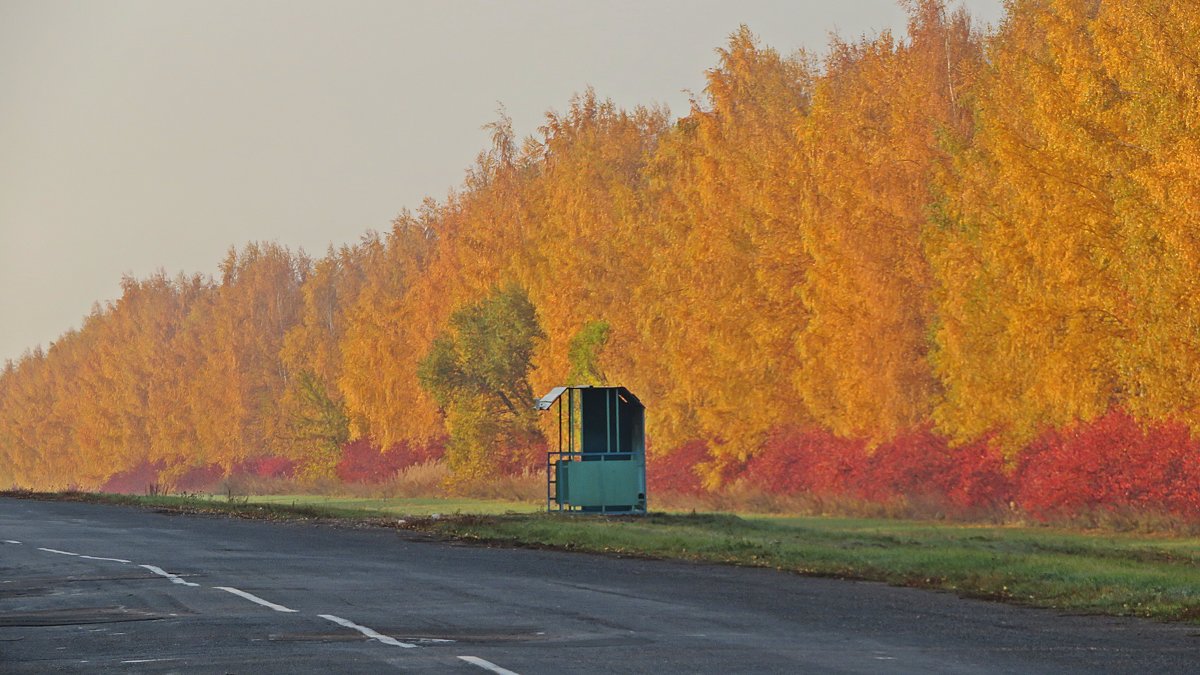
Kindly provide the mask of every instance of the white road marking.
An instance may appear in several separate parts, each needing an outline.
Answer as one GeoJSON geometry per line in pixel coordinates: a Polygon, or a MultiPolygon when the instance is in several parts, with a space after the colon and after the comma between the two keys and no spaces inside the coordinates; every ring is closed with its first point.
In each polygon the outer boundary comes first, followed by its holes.
{"type": "Polygon", "coordinates": [[[294,613],[298,611],[266,600],[252,594],[236,588],[228,587],[218,587],[214,589],[222,590],[238,596],[260,605],[267,607],[279,612],[294,613]]]}
{"type": "MultiPolygon", "coordinates": [[[[394,638],[380,633],[370,628],[337,616],[321,613],[320,617],[344,627],[358,631],[366,637],[391,646],[416,649],[417,645],[400,641],[394,638]]],[[[296,610],[268,601],[255,595],[233,587],[215,586],[216,590],[222,590],[279,612],[296,613],[296,610]]],[[[517,675],[519,674],[478,657],[470,656],[458,656],[461,660],[498,675],[517,675]]],[[[175,574],[166,571],[158,566],[143,564],[139,566],[180,585],[198,587],[199,584],[187,581],[175,574]]],[[[130,564],[129,560],[114,558],[85,555],[67,551],[38,547],[41,551],[93,560],[107,561],[130,564]]],[[[134,659],[120,662],[124,664],[134,664],[176,660],[177,659],[134,659]]],[[[425,642],[453,642],[453,640],[444,640],[429,638],[418,640],[425,642]]],[[[7,544],[21,544],[21,542],[13,540],[2,540],[7,544]]],[[[119,636],[124,633],[112,633],[119,636]]]]}
{"type": "Polygon", "coordinates": [[[100,557],[80,554],[77,556],[86,559],[102,561],[109,561],[128,564],[132,561],[122,559],[106,557],[100,557]]]}
{"type": "Polygon", "coordinates": [[[200,585],[196,583],[189,582],[174,574],[167,572],[161,568],[153,565],[146,565],[144,564],[139,566],[159,575],[169,579],[174,583],[189,586],[196,587],[200,585]]]}
{"type": "Polygon", "coordinates": [[[343,618],[333,615],[325,614],[321,614],[320,617],[348,628],[354,629],[367,637],[388,645],[405,648],[415,648],[417,645],[401,642],[391,637],[379,633],[368,627],[360,625],[343,618]]]}
{"type": "MultiPolygon", "coordinates": [[[[38,550],[46,552],[78,557],[85,559],[116,562],[128,564],[132,561],[123,559],[104,557],[100,557],[81,554],[65,551],[55,549],[38,547],[38,550]]],[[[21,542],[6,540],[5,543],[20,544],[21,542]]]]}
{"type": "Polygon", "coordinates": [[[466,662],[497,674],[500,675],[519,675],[513,671],[504,668],[478,657],[470,656],[459,656],[458,658],[466,662]]]}
{"type": "Polygon", "coordinates": [[[59,550],[47,548],[38,547],[38,550],[46,552],[71,556],[78,556],[81,554],[59,550]]]}

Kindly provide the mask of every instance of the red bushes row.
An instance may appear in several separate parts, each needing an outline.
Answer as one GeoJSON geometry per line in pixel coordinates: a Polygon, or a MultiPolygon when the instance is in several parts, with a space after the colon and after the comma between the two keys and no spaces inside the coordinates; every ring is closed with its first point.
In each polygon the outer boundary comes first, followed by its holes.
{"type": "Polygon", "coordinates": [[[872,502],[885,503],[904,498],[934,499],[962,512],[1007,506],[1013,493],[1012,478],[1004,471],[1002,458],[983,442],[951,449],[945,441],[925,428],[909,433],[870,451],[863,442],[838,438],[827,431],[803,432],[796,430],[781,430],[770,437],[761,452],[747,463],[740,477],[773,493],[780,494],[808,493],[817,496],[849,497],[872,502]]]}
{"type": "MultiPolygon", "coordinates": [[[[824,431],[781,429],[771,435],[757,454],[728,477],[771,494],[850,498],[883,505],[903,500],[936,504],[948,512],[964,515],[1015,508],[1031,517],[1048,520],[1106,511],[1133,511],[1165,514],[1200,521],[1200,443],[1183,424],[1168,423],[1145,428],[1125,412],[1115,410],[1096,420],[1067,429],[1047,432],[1022,452],[1013,466],[1007,466],[986,440],[955,449],[928,429],[917,430],[871,450],[861,441],[842,439],[824,431]]],[[[346,483],[381,483],[410,466],[443,457],[443,440],[424,445],[396,445],[383,452],[364,438],[345,445],[335,475],[346,483]]],[[[653,493],[701,494],[704,490],[695,468],[709,459],[707,446],[698,440],[665,454],[651,454],[648,469],[649,491],[653,493]]],[[[158,483],[162,465],[145,463],[108,479],[102,491],[139,493],[158,483]]],[[[292,477],[296,465],[287,458],[266,456],[249,459],[234,467],[233,474],[279,479],[292,477]]],[[[167,488],[185,491],[211,489],[224,477],[220,467],[215,465],[190,469],[167,488]]],[[[496,470],[509,474],[542,467],[545,447],[533,445],[505,456],[496,470]]]]}
{"type": "MultiPolygon", "coordinates": [[[[1036,519],[1055,519],[1093,512],[1133,510],[1200,519],[1200,442],[1181,424],[1166,424],[1145,428],[1123,411],[1115,410],[1092,422],[1069,429],[1046,433],[1020,455],[1014,466],[1008,466],[986,440],[955,449],[928,429],[914,431],[870,451],[862,441],[843,439],[825,431],[782,429],[771,435],[757,454],[732,477],[774,495],[806,494],[818,497],[844,497],[875,503],[918,500],[940,504],[945,510],[963,515],[1013,507],[1036,519]]],[[[694,441],[664,456],[652,456],[648,470],[651,489],[696,495],[702,489],[693,467],[707,459],[706,445],[694,441]]]]}

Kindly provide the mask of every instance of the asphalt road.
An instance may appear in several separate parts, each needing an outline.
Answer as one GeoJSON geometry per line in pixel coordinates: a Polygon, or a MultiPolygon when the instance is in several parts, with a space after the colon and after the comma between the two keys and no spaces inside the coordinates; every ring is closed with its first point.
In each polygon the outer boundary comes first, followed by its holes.
{"type": "Polygon", "coordinates": [[[908,672],[1194,672],[1200,669],[1200,627],[1111,618],[1063,615],[878,584],[807,578],[775,571],[435,542],[410,532],[174,515],[127,507],[0,499],[0,672],[376,673],[414,671],[481,673],[908,672]]]}

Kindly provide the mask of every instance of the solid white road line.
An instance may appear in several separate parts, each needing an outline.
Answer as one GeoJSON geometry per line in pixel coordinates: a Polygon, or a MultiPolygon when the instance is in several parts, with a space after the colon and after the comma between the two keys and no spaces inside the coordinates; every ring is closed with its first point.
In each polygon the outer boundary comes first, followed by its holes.
{"type": "Polygon", "coordinates": [[[22,543],[22,542],[14,540],[4,540],[4,543],[9,544],[14,544],[18,545],[22,543]]]}
{"type": "Polygon", "coordinates": [[[466,662],[497,674],[500,675],[519,675],[513,671],[504,668],[478,657],[470,656],[459,656],[458,658],[466,662]]]}
{"type": "Polygon", "coordinates": [[[333,615],[325,614],[321,614],[320,617],[348,628],[354,629],[367,637],[388,645],[405,648],[415,648],[417,645],[401,642],[391,637],[379,633],[368,627],[360,625],[343,618],[333,615]]]}
{"type": "Polygon", "coordinates": [[[266,600],[247,592],[231,587],[221,587],[219,586],[214,589],[222,590],[238,596],[260,605],[264,606],[279,612],[294,613],[298,611],[266,600]]]}
{"type": "Polygon", "coordinates": [[[139,566],[159,575],[169,579],[174,583],[189,586],[196,587],[200,585],[196,583],[189,582],[174,574],[167,572],[161,568],[153,565],[146,565],[144,564],[139,566]]]}

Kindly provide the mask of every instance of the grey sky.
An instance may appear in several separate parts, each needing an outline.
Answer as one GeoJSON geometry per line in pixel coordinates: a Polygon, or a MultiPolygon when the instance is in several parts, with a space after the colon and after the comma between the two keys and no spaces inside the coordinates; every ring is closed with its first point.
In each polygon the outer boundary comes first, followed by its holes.
{"type": "MultiPolygon", "coordinates": [[[[623,107],[663,102],[677,115],[687,112],[687,90],[701,91],[704,70],[716,64],[714,51],[744,22],[768,45],[788,54],[799,47],[822,53],[831,32],[848,37],[904,28],[905,15],[893,0],[583,1],[330,1],[0,0],[0,362],[77,327],[94,302],[116,298],[122,274],[213,272],[229,246],[269,239],[319,255],[331,244],[354,242],[367,229],[384,229],[400,210],[446,194],[488,140],[480,126],[494,119],[502,101],[520,136],[534,133],[547,109],[563,109],[572,94],[591,86],[623,107]]],[[[964,3],[980,23],[997,23],[1002,15],[1002,0],[968,0],[964,3]]]]}

